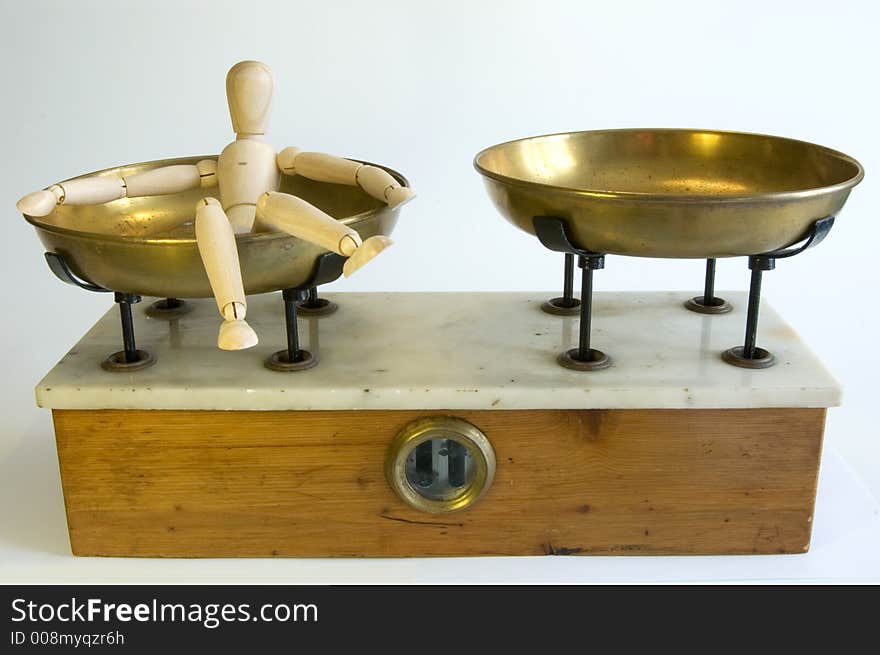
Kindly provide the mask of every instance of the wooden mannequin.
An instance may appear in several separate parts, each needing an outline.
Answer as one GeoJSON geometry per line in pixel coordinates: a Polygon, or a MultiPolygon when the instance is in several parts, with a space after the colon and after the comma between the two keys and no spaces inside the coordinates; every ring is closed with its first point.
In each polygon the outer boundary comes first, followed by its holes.
{"type": "Polygon", "coordinates": [[[228,104],[236,140],[225,147],[217,160],[203,160],[194,165],[169,166],[126,177],[91,177],[58,184],[23,197],[16,205],[22,213],[33,216],[47,215],[59,204],[83,205],[104,203],[125,197],[164,195],[196,188],[218,185],[220,200],[208,196],[198,202],[195,211],[195,228],[198,247],[223,321],[220,328],[217,346],[227,350],[237,350],[257,345],[257,335],[245,320],[247,306],[234,234],[269,228],[280,230],[348,257],[343,272],[347,277],[391,244],[386,236],[374,236],[362,242],[357,232],[300,198],[277,191],[281,175],[299,175],[317,181],[360,186],[366,193],[394,207],[407,201],[415,195],[382,169],[327,154],[304,152],[290,146],[278,153],[264,141],[274,87],[271,71],[264,63],[243,60],[228,71],[226,82],[228,104]]]}

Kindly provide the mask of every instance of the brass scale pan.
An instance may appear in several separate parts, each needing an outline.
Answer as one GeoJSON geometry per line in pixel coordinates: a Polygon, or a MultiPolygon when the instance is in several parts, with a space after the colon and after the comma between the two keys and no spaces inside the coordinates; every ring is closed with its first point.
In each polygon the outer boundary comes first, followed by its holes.
{"type": "Polygon", "coordinates": [[[778,250],[801,240],[816,220],[837,214],[864,173],[860,163],[845,154],[807,142],[756,134],[690,129],[624,129],[565,133],[527,138],[493,146],[479,153],[474,162],[498,211],[514,225],[534,235],[534,216],[555,216],[565,220],[577,247],[601,253],[661,258],[711,258],[755,255],[778,250]]]}

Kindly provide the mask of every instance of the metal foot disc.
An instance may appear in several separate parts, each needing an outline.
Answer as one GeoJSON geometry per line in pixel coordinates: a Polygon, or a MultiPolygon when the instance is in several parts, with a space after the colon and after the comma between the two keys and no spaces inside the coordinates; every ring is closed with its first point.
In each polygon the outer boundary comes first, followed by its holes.
{"type": "Polygon", "coordinates": [[[546,313],[561,316],[572,316],[579,314],[580,300],[574,298],[569,301],[562,297],[556,297],[545,302],[541,305],[541,309],[546,313]]]}
{"type": "Polygon", "coordinates": [[[149,317],[156,318],[171,319],[179,317],[192,311],[193,305],[181,299],[172,299],[166,298],[155,301],[149,306],[145,312],[149,317]]]}
{"type": "Polygon", "coordinates": [[[288,351],[289,350],[285,349],[273,353],[265,362],[265,366],[273,371],[288,372],[299,371],[309,369],[317,365],[319,359],[310,352],[302,349],[298,351],[300,358],[296,361],[290,361],[288,351]]]}
{"type": "Polygon", "coordinates": [[[590,371],[601,370],[607,368],[611,365],[611,360],[606,354],[601,351],[591,348],[589,352],[589,359],[585,360],[581,360],[577,358],[579,349],[576,348],[563,352],[558,356],[557,361],[563,367],[579,371],[590,371]]]}
{"type": "Polygon", "coordinates": [[[696,296],[686,301],[684,305],[688,310],[705,314],[723,314],[732,311],[732,305],[722,298],[716,297],[713,298],[713,303],[708,305],[703,302],[704,296],[696,296]]]}
{"type": "Polygon", "coordinates": [[[126,362],[124,351],[118,351],[108,356],[102,361],[101,366],[105,371],[114,372],[132,372],[144,369],[153,365],[157,359],[148,351],[139,349],[135,351],[137,356],[134,362],[126,362]]]}
{"type": "Polygon", "coordinates": [[[306,316],[326,316],[332,314],[337,311],[338,307],[336,303],[325,298],[317,298],[313,303],[307,300],[297,304],[297,310],[299,314],[306,316]]]}
{"type": "Polygon", "coordinates": [[[759,347],[754,348],[754,358],[747,358],[743,356],[744,346],[737,346],[724,351],[721,356],[726,363],[743,368],[758,369],[762,369],[770,367],[776,363],[776,359],[774,355],[768,351],[759,347]]]}

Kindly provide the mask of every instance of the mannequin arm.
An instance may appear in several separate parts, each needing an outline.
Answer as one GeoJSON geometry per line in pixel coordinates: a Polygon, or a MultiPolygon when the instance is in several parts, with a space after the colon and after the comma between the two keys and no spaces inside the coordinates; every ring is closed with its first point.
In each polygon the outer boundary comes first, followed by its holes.
{"type": "Polygon", "coordinates": [[[218,164],[213,160],[203,160],[194,165],[176,165],[164,167],[128,176],[96,176],[72,180],[54,185],[47,189],[28,194],[18,201],[17,206],[22,213],[32,216],[44,216],[52,212],[56,205],[68,204],[73,205],[101,204],[125,197],[139,197],[171,194],[196,188],[214,186],[217,182],[216,169],[218,164]]]}
{"type": "Polygon", "coordinates": [[[381,168],[322,153],[304,152],[289,146],[279,153],[277,160],[279,169],[286,175],[299,175],[316,181],[358,186],[373,197],[387,203],[391,207],[397,206],[413,198],[414,194],[409,188],[401,186],[391,175],[381,168]]]}

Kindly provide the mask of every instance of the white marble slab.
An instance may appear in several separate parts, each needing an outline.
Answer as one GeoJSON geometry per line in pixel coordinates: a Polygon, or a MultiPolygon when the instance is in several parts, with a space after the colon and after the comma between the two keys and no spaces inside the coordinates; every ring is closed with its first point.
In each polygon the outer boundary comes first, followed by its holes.
{"type": "Polygon", "coordinates": [[[175,322],[144,315],[149,300],[133,307],[138,345],[155,353],[156,365],[135,373],[107,373],[99,367],[104,356],[122,348],[118,312],[114,306],[35,388],[39,406],[60,409],[96,409],[107,408],[261,410],[404,409],[665,408],[828,407],[840,404],[840,386],[794,332],[766,303],[761,308],[758,344],[776,354],[778,365],[766,370],[746,370],[723,363],[719,352],[743,341],[746,299],[744,292],[724,292],[736,309],[727,315],[705,316],[683,309],[684,292],[603,292],[594,298],[593,345],[613,357],[613,367],[599,372],[575,372],[560,367],[554,359],[561,350],[576,346],[578,320],[548,315],[539,310],[548,293],[329,293],[341,307],[333,316],[299,319],[302,347],[317,353],[321,363],[306,372],[280,373],[265,369],[262,361],[285,344],[282,300],[279,293],[249,298],[248,318],[261,339],[253,350],[224,352],[215,347],[219,318],[213,300],[195,301],[195,310],[175,322]]]}

